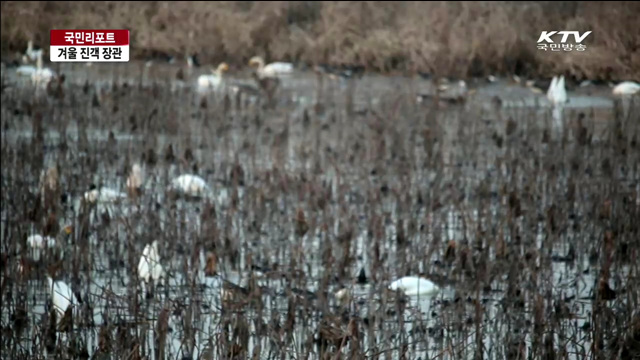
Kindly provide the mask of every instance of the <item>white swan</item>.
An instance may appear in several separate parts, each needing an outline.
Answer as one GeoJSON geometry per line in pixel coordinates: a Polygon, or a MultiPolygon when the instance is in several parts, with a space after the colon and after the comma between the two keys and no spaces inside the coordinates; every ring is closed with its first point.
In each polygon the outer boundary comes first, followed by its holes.
{"type": "Polygon", "coordinates": [[[559,78],[554,76],[547,92],[547,97],[550,102],[555,105],[558,104],[563,104],[568,101],[567,94],[565,87],[565,81],[564,76],[560,76],[559,78]]]}
{"type": "Polygon", "coordinates": [[[20,65],[16,70],[16,74],[19,76],[30,77],[37,71],[36,67],[32,65],[20,65]]]}
{"type": "Polygon", "coordinates": [[[563,128],[562,120],[562,116],[563,110],[565,105],[568,101],[567,93],[565,87],[565,81],[564,76],[559,77],[554,76],[550,85],[547,92],[547,98],[551,103],[553,107],[552,114],[554,121],[554,126],[558,128],[563,128]]]}
{"type": "Polygon", "coordinates": [[[85,200],[90,203],[102,202],[106,203],[115,202],[122,199],[127,198],[127,194],[108,188],[104,187],[97,189],[95,185],[91,185],[89,191],[85,192],[84,197],[85,200]]]}
{"type": "Polygon", "coordinates": [[[25,52],[25,56],[32,61],[37,61],[38,57],[43,55],[43,50],[41,49],[34,49],[32,39],[28,41],[27,49],[25,52]]]}
{"type": "Polygon", "coordinates": [[[31,249],[40,249],[51,248],[55,247],[56,243],[55,238],[47,236],[43,236],[39,234],[34,234],[27,237],[27,243],[31,249]]]}
{"type": "Polygon", "coordinates": [[[626,81],[617,85],[613,88],[612,93],[615,95],[632,95],[638,93],[640,90],[640,84],[630,81],[626,81]]]}
{"type": "Polygon", "coordinates": [[[37,67],[35,71],[31,75],[32,81],[36,84],[42,84],[46,85],[49,81],[56,77],[56,75],[54,71],[48,68],[43,68],[42,52],[37,55],[37,67]]]}
{"type": "Polygon", "coordinates": [[[48,275],[48,281],[51,293],[54,308],[58,314],[60,319],[63,317],[70,306],[74,306],[79,303],[76,297],[70,288],[65,282],[61,281],[55,281],[48,275]]]}
{"type": "Polygon", "coordinates": [[[148,283],[152,280],[156,282],[162,277],[164,276],[164,271],[160,263],[160,259],[157,248],[158,244],[157,240],[154,240],[152,244],[147,244],[144,249],[138,265],[138,275],[140,279],[148,283]]]}
{"type": "Polygon", "coordinates": [[[440,289],[437,285],[430,281],[426,279],[419,277],[411,276],[407,276],[399,279],[393,282],[389,286],[390,290],[398,291],[402,291],[405,295],[409,296],[420,295],[434,295],[438,293],[440,289]]]}
{"type": "Polygon", "coordinates": [[[276,62],[265,65],[264,61],[260,56],[255,56],[249,60],[249,66],[256,68],[257,73],[260,78],[270,78],[277,77],[280,75],[284,75],[289,74],[293,72],[294,68],[293,64],[284,62],[276,62]]]}
{"type": "Polygon", "coordinates": [[[136,163],[132,167],[131,172],[126,181],[126,186],[130,193],[138,192],[141,188],[143,183],[143,174],[140,165],[136,163]]]}
{"type": "Polygon", "coordinates": [[[558,81],[558,79],[555,75],[552,79],[546,94],[548,100],[553,103],[552,96],[553,98],[553,92],[555,88],[558,81]]]}
{"type": "Polygon", "coordinates": [[[38,261],[40,257],[40,252],[45,249],[50,249],[55,248],[63,237],[70,235],[73,231],[73,227],[69,225],[64,227],[58,237],[56,238],[48,236],[43,236],[39,234],[35,234],[28,236],[26,241],[28,246],[32,250],[33,254],[33,260],[38,261]]]}
{"type": "Polygon", "coordinates": [[[465,81],[463,80],[459,80],[457,86],[458,87],[452,88],[451,87],[449,93],[445,95],[445,98],[450,98],[448,99],[460,101],[465,99],[468,95],[472,94],[476,91],[474,90],[469,90],[465,81]]]}
{"type": "Polygon", "coordinates": [[[189,174],[185,174],[176,178],[172,181],[170,185],[170,189],[177,191],[185,195],[193,197],[198,197],[207,196],[211,195],[211,189],[208,185],[205,180],[200,177],[196,175],[189,174]]]}
{"type": "Polygon", "coordinates": [[[337,301],[340,306],[346,306],[351,300],[352,296],[352,292],[350,289],[346,288],[342,288],[335,293],[335,297],[337,301]]]}
{"type": "Polygon", "coordinates": [[[222,86],[224,82],[223,73],[229,70],[229,66],[223,62],[214,71],[212,68],[212,74],[204,74],[199,76],[197,82],[199,91],[206,91],[210,89],[216,90],[222,86]]]}

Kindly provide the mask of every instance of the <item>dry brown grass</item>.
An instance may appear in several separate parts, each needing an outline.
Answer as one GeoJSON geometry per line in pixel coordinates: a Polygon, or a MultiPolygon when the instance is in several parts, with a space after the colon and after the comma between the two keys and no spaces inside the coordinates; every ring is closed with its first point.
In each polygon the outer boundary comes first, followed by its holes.
{"type": "Polygon", "coordinates": [[[640,77],[640,36],[637,27],[640,3],[632,2],[323,2],[297,1],[293,2],[222,2],[82,2],[2,2],[2,54],[24,49],[27,40],[32,36],[38,43],[47,44],[50,28],[127,28],[132,30],[133,57],[146,56],[156,52],[180,55],[186,52],[198,52],[205,63],[216,63],[223,60],[244,65],[249,57],[259,53],[269,60],[296,60],[311,63],[319,62],[361,64],[378,71],[405,70],[420,70],[448,76],[465,76],[495,73],[547,76],[560,72],[580,78],[623,79],[640,77]],[[542,30],[561,30],[594,31],[586,40],[588,48],[586,52],[553,53],[536,50],[536,41],[542,30]]]}

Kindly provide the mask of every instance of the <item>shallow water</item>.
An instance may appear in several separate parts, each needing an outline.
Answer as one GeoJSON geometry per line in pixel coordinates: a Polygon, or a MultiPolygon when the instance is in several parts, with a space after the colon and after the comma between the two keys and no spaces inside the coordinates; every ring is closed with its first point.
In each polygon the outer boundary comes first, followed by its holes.
{"type": "MultiPolygon", "coordinates": [[[[83,337],[90,356],[97,350],[99,329],[106,324],[132,324],[145,352],[152,355],[156,346],[154,330],[161,308],[171,309],[166,358],[200,358],[210,340],[220,352],[223,320],[246,318],[251,333],[246,353],[252,355],[260,343],[261,358],[273,358],[278,351],[296,359],[309,351],[308,338],[314,337],[322,314],[340,317],[342,311],[331,295],[342,287],[353,288],[354,300],[346,312],[377,325],[362,332],[361,344],[371,357],[378,350],[399,359],[401,345],[407,345],[410,358],[471,359],[480,341],[488,358],[505,358],[509,342],[524,342],[525,354],[541,354],[534,335],[535,311],[542,312],[543,319],[554,319],[554,302],[565,300],[574,316],[553,326],[555,343],[564,346],[570,359],[582,359],[581,353],[591,348],[590,330],[579,330],[594,319],[593,289],[603,262],[589,260],[589,251],[600,251],[601,235],[608,227],[593,219],[591,210],[607,195],[616,200],[637,188],[639,179],[637,150],[616,158],[609,143],[614,102],[603,89],[592,96],[571,93],[566,115],[571,122],[583,111],[592,136],[590,146],[581,149],[575,142],[577,132],[571,130],[567,146],[539,141],[548,112],[545,97],[522,87],[499,83],[481,87],[465,105],[440,109],[414,103],[416,93],[432,91],[429,81],[396,77],[366,76],[352,84],[325,82],[325,92],[318,91],[315,75],[302,73],[286,81],[275,110],[264,111],[254,104],[232,110],[226,119],[215,104],[204,110],[193,107],[194,90],[172,92],[161,86],[158,97],[148,96],[145,105],[121,97],[118,113],[105,104],[92,108],[76,88],[79,105],[48,103],[43,145],[34,152],[42,151],[44,167],[59,163],[64,186],[73,199],[58,221],[75,225],[74,235],[62,243],[65,262],[62,277],[88,303],[73,335],[83,337]],[[222,312],[220,280],[204,276],[204,251],[215,250],[220,258],[217,272],[228,281],[245,286],[250,264],[268,267],[277,262],[286,274],[263,282],[262,305],[222,312]],[[141,160],[147,148],[158,154],[157,165],[145,165],[144,193],[139,199],[85,210],[80,199],[90,183],[124,190],[127,164],[141,160]],[[421,272],[442,278],[448,284],[437,297],[395,303],[384,290],[389,280],[421,272]],[[163,192],[171,178],[185,172],[198,172],[214,189],[215,217],[206,217],[206,201],[171,200],[163,192]],[[134,273],[144,246],[155,238],[160,241],[160,253],[169,281],[146,300],[134,273]],[[171,143],[179,159],[187,148],[193,150],[197,171],[186,160],[162,161],[162,154],[171,143]],[[569,214],[560,217],[561,232],[550,231],[548,210],[556,204],[569,214]],[[294,233],[296,210],[304,209],[310,229],[302,238],[294,233]],[[290,303],[296,316],[292,339],[285,343],[281,330],[287,323],[290,303]],[[228,174],[236,162],[244,169],[244,186],[234,186],[228,174]],[[457,245],[458,265],[448,265],[444,253],[451,240],[457,245]],[[522,202],[522,215],[514,217],[509,192],[515,192],[522,202]],[[371,282],[363,287],[354,280],[360,269],[365,268],[371,282]],[[503,133],[509,116],[518,122],[512,136],[503,133]],[[569,262],[553,260],[568,253],[571,245],[576,249],[575,259],[569,262]],[[345,115],[351,86],[356,115],[345,115]],[[466,267],[461,267],[459,258],[465,250],[472,254],[466,267]],[[611,172],[600,169],[603,155],[611,159],[611,172]],[[348,263],[345,276],[336,280],[340,261],[348,263]],[[508,261],[496,243],[501,240],[513,257],[508,261]],[[309,109],[320,100],[328,110],[314,113],[309,109]],[[567,189],[578,181],[572,200],[564,200],[567,189]],[[173,132],[162,128],[176,117],[180,119],[173,132]],[[151,119],[129,127],[129,116],[151,119]],[[500,110],[490,104],[494,95],[504,99],[500,110]],[[437,138],[430,146],[423,132],[427,128],[437,138]],[[317,207],[315,193],[327,201],[325,208],[317,207]],[[333,264],[325,264],[326,249],[331,249],[333,264]],[[559,164],[556,172],[542,169],[552,162],[559,164]],[[293,296],[290,291],[313,292],[311,296],[293,296]],[[568,167],[569,158],[579,163],[578,170],[568,167]],[[303,112],[310,112],[311,124],[303,122],[303,112]],[[504,146],[496,146],[495,133],[503,138],[504,146]],[[617,192],[608,191],[607,184],[615,181],[617,192]],[[340,239],[351,231],[352,244],[340,239]],[[149,114],[151,108],[159,109],[156,119],[149,114]],[[64,141],[70,150],[59,150],[64,141]],[[261,116],[260,126],[251,121],[261,116]]],[[[3,284],[10,279],[10,299],[2,311],[3,327],[8,326],[16,298],[24,299],[32,324],[12,348],[41,349],[40,327],[49,294],[40,268],[31,279],[19,279],[15,264],[19,256],[29,256],[21,237],[42,231],[42,224],[21,219],[16,209],[22,209],[16,188],[37,193],[40,168],[28,155],[35,138],[30,116],[14,114],[20,106],[4,100],[28,96],[28,85],[15,84],[24,93],[3,94],[3,149],[9,156],[3,160],[2,243],[10,268],[3,273],[3,284]]],[[[98,88],[110,88],[112,79],[150,84],[173,77],[177,67],[153,67],[139,76],[140,64],[124,64],[112,67],[97,64],[89,68],[62,66],[71,88],[88,80],[98,88]]],[[[613,289],[626,288],[627,295],[605,303],[605,307],[623,317],[633,305],[629,300],[637,291],[637,268],[617,261],[611,267],[613,289]]],[[[625,128],[630,138],[639,131],[637,124],[625,128]]],[[[234,81],[247,81],[241,72],[229,77],[234,81]]],[[[195,83],[196,70],[185,84],[195,83]]],[[[221,99],[211,94],[212,105],[221,99]]]]}

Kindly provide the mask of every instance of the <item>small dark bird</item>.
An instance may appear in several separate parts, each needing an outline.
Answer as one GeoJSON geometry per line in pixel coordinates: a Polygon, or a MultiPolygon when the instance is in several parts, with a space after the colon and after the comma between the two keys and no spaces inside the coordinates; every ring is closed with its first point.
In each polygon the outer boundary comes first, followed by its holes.
{"type": "Polygon", "coordinates": [[[608,282],[601,278],[598,290],[598,298],[606,301],[616,299],[616,292],[610,288],[608,282]]]}
{"type": "Polygon", "coordinates": [[[172,163],[175,161],[175,157],[173,148],[172,144],[169,144],[165,152],[164,158],[167,163],[172,163]]]}
{"type": "Polygon", "coordinates": [[[217,258],[215,254],[210,252],[207,256],[206,261],[205,272],[205,276],[211,277],[216,275],[217,267],[217,258]]]}
{"type": "Polygon", "coordinates": [[[357,283],[360,284],[367,284],[368,282],[368,281],[364,267],[363,269],[362,267],[357,278],[357,283]]]}
{"type": "Polygon", "coordinates": [[[450,264],[455,260],[455,252],[456,244],[454,240],[450,240],[448,244],[445,254],[445,261],[450,264]]]}
{"type": "Polygon", "coordinates": [[[295,221],[295,231],[297,236],[302,237],[306,234],[309,229],[309,226],[306,221],[304,213],[302,209],[298,209],[297,214],[295,221]]]}

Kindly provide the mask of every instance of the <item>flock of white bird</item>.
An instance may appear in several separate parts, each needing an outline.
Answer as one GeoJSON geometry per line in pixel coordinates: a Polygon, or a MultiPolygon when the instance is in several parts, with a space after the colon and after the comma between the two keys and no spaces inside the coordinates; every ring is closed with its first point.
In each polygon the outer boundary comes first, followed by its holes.
{"type": "MultiPolygon", "coordinates": [[[[546,96],[552,106],[552,112],[553,124],[555,129],[563,129],[563,113],[565,105],[569,102],[569,100],[565,86],[565,80],[564,76],[554,76],[548,89],[546,96]]],[[[630,96],[640,92],[640,84],[629,81],[625,81],[613,87],[612,92],[614,95],[621,96],[630,96]]]]}
{"type": "MultiPolygon", "coordinates": [[[[280,62],[276,62],[265,65],[264,60],[258,56],[253,56],[249,62],[249,66],[255,69],[256,74],[259,79],[279,79],[283,76],[291,75],[294,71],[294,66],[292,63],[280,62]]],[[[199,76],[197,80],[197,88],[200,93],[211,91],[220,91],[227,85],[223,74],[229,70],[229,65],[223,61],[217,68],[211,70],[211,74],[204,74],[199,76]]],[[[232,87],[239,84],[230,84],[232,87]]]]}
{"type": "MultiPolygon", "coordinates": [[[[194,198],[211,198],[213,195],[211,188],[203,178],[197,175],[191,174],[183,174],[172,180],[166,190],[175,192],[179,195],[194,198]]],[[[122,200],[128,198],[128,193],[107,187],[102,187],[98,188],[92,184],[90,190],[84,193],[84,200],[91,204],[102,203],[114,203],[122,200]]],[[[131,172],[126,181],[127,189],[129,193],[134,193],[140,190],[143,184],[143,171],[139,164],[133,164],[131,172]]]]}
{"type": "MultiPolygon", "coordinates": [[[[43,49],[34,49],[33,41],[30,40],[23,56],[24,65],[18,66],[17,75],[30,77],[34,84],[46,84],[58,76],[53,70],[43,67],[43,49]],[[36,61],[36,66],[26,64],[26,63],[36,61]]],[[[294,64],[286,62],[276,62],[265,64],[264,59],[259,56],[253,56],[249,62],[249,66],[255,69],[255,72],[259,79],[278,79],[294,72],[294,64]]],[[[554,76],[546,95],[553,107],[553,117],[557,124],[560,121],[564,107],[568,99],[564,83],[564,76],[558,77],[554,76]]],[[[224,73],[229,71],[229,65],[223,62],[216,68],[211,70],[211,74],[205,74],[198,76],[196,84],[199,92],[218,91],[226,87],[224,73]]],[[[637,94],[640,90],[640,84],[630,81],[626,81],[613,86],[612,94],[622,96],[637,94]]],[[[459,96],[466,96],[468,90],[465,82],[460,80],[458,88],[459,96]]],[[[449,89],[447,84],[439,84],[439,91],[443,91],[442,88],[449,89]]],[[[193,67],[193,61],[191,57],[187,57],[188,65],[193,67]]],[[[493,76],[489,76],[490,82],[497,79],[493,76]]]]}
{"type": "MultiPolygon", "coordinates": [[[[156,283],[166,276],[160,260],[157,240],[145,246],[138,265],[138,277],[141,281],[143,287],[147,284],[156,283]]],[[[183,174],[172,180],[167,190],[176,192],[187,197],[200,198],[210,197],[212,193],[211,189],[204,179],[196,175],[190,174],[183,174]]],[[[77,300],[70,288],[63,280],[54,281],[50,276],[48,278],[52,302],[61,319],[70,306],[77,304],[77,300]]],[[[128,198],[128,193],[106,187],[97,188],[93,185],[90,190],[83,194],[83,200],[90,204],[115,203],[128,198]]],[[[32,260],[38,261],[43,250],[56,248],[61,242],[59,238],[34,234],[27,237],[27,244],[31,250],[32,260]]],[[[126,183],[129,194],[142,187],[144,181],[142,168],[138,164],[134,164],[128,177],[126,183]]],[[[56,172],[47,171],[42,173],[41,186],[44,192],[45,187],[54,185],[49,183],[57,180],[56,172]]],[[[72,231],[72,226],[65,226],[59,236],[69,235],[72,231]]]]}
{"type": "MultiPolygon", "coordinates": [[[[143,288],[150,285],[154,285],[167,278],[163,267],[158,247],[159,241],[155,240],[150,244],[146,245],[140,258],[137,269],[137,274],[143,288]]],[[[440,287],[429,280],[419,276],[405,276],[389,284],[387,289],[400,292],[407,296],[434,296],[439,293],[440,287]]],[[[167,190],[177,191],[187,196],[203,198],[212,194],[211,189],[204,179],[196,175],[184,174],[172,180],[167,190]]],[[[60,321],[69,308],[79,303],[71,288],[63,281],[59,280],[55,281],[52,277],[48,276],[49,286],[51,293],[51,298],[54,308],[58,312],[60,321]]],[[[99,189],[94,188],[84,194],[85,201],[93,204],[103,202],[113,203],[126,198],[128,194],[112,189],[103,187],[99,189]]],[[[28,245],[34,250],[38,250],[55,247],[57,243],[56,239],[39,235],[31,235],[27,240],[28,245]]],[[[130,189],[141,187],[143,183],[142,170],[138,164],[134,164],[127,180],[127,185],[130,189]]],[[[345,288],[335,293],[335,298],[341,303],[351,300],[351,292],[345,288]]],[[[63,229],[62,234],[70,234],[72,229],[69,225],[63,229]]],[[[225,292],[221,290],[221,296],[225,296],[225,292]]]]}
{"type": "Polygon", "coordinates": [[[57,248],[61,241],[62,237],[70,235],[73,231],[71,226],[65,226],[60,234],[56,238],[49,236],[45,236],[38,234],[33,234],[27,237],[27,244],[32,251],[32,256],[33,260],[38,261],[40,258],[43,251],[51,250],[57,248]]]}
{"type": "MultiPolygon", "coordinates": [[[[138,278],[146,283],[157,282],[166,276],[161,264],[157,239],[151,244],[146,244],[138,265],[138,278]]],[[[390,290],[398,291],[407,296],[433,296],[439,293],[441,288],[431,281],[419,276],[405,276],[387,285],[390,290]]],[[[51,69],[43,68],[43,51],[33,49],[33,42],[29,41],[23,61],[36,61],[36,66],[24,65],[18,67],[17,74],[24,76],[29,76],[35,84],[45,84],[57,76],[51,69]]],[[[167,189],[194,198],[211,197],[214,193],[203,178],[192,174],[184,174],[172,180],[167,189]]],[[[563,108],[568,101],[564,76],[553,78],[546,95],[553,108],[553,116],[556,125],[561,125],[563,108]]],[[[77,299],[67,284],[62,281],[55,281],[49,276],[48,278],[53,304],[57,312],[62,316],[70,306],[77,304],[77,299]]],[[[254,68],[259,79],[274,78],[293,73],[294,64],[282,62],[266,64],[262,58],[255,56],[249,61],[249,65],[254,68]]],[[[84,195],[84,200],[90,203],[111,203],[120,201],[128,197],[127,193],[105,187],[92,186],[84,195]]],[[[202,75],[197,79],[197,85],[200,90],[216,90],[224,86],[224,73],[230,69],[226,63],[221,63],[217,68],[212,70],[212,74],[202,75]]],[[[30,235],[26,242],[32,249],[39,250],[56,247],[56,239],[39,235],[30,235]]],[[[125,185],[130,191],[140,189],[143,184],[143,176],[141,167],[135,163],[125,185]]],[[[640,84],[628,81],[616,85],[613,89],[614,95],[631,95],[640,92],[640,84]]],[[[335,298],[342,302],[350,298],[350,291],[344,288],[335,293],[335,298]]],[[[64,227],[64,233],[69,234],[71,227],[64,227]]],[[[466,84],[461,83],[464,87],[466,91],[466,84]]]]}

